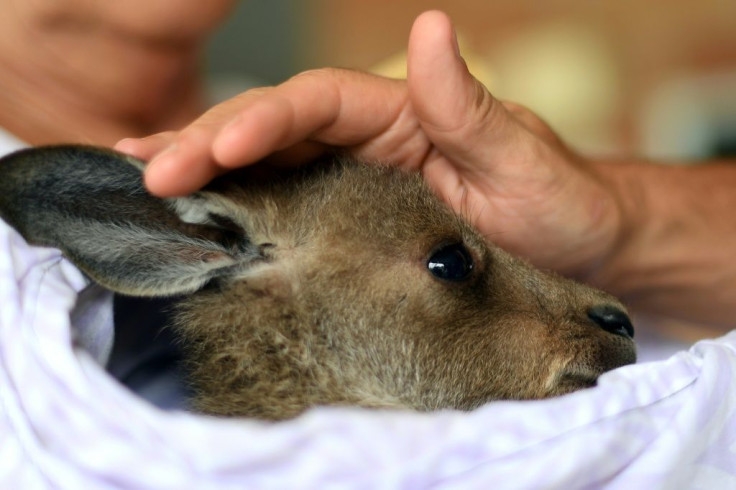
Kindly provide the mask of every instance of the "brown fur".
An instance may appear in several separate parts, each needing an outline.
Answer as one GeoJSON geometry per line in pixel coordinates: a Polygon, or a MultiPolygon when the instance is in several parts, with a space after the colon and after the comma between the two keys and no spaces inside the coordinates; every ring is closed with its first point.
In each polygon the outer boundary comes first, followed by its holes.
{"type": "Polygon", "coordinates": [[[599,304],[621,305],[611,296],[560,277],[542,273],[491,244],[437,200],[418,177],[389,169],[350,164],[280,182],[272,187],[225,185],[227,214],[257,243],[268,244],[267,261],[212,289],[199,292],[183,303],[176,327],[183,335],[196,392],[195,408],[208,413],[278,419],[294,416],[310,406],[328,404],[407,408],[424,411],[448,408],[469,410],[491,400],[542,398],[590,386],[601,372],[635,360],[632,340],[606,332],[592,324],[585,311],[599,304]],[[457,242],[467,244],[476,266],[469,280],[456,284],[435,278],[426,269],[426,260],[440,244],[457,242]]]}
{"type": "Polygon", "coordinates": [[[184,347],[197,410],[218,415],[286,419],[316,405],[351,405],[402,408],[423,411],[451,408],[467,411],[492,400],[543,398],[591,386],[602,372],[634,361],[635,351],[630,335],[611,333],[591,320],[590,309],[606,305],[618,311],[624,309],[616,299],[602,292],[555,275],[543,273],[488,242],[432,195],[419,176],[384,167],[333,161],[289,174],[255,178],[252,170],[230,175],[189,198],[162,201],[144,193],[140,178],[142,163],[106,150],[89,147],[64,146],[25,150],[0,161],[0,214],[34,243],[58,247],[95,280],[118,292],[143,296],[183,294],[174,328],[184,347]],[[475,266],[465,279],[452,281],[438,278],[427,269],[428,260],[441,246],[463,243],[475,266]]]}

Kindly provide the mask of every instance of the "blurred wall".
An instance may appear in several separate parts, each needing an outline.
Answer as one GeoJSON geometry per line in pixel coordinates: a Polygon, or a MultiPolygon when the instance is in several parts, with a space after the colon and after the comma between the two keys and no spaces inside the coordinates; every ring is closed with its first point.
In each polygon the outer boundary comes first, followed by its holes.
{"type": "Polygon", "coordinates": [[[541,114],[575,146],[592,153],[638,153],[667,158],[696,158],[732,152],[736,141],[736,4],[733,0],[652,0],[645,2],[630,0],[369,0],[245,0],[212,44],[210,70],[218,74],[255,77],[265,83],[275,83],[304,68],[330,65],[374,70],[392,76],[402,76],[403,52],[412,20],[423,10],[440,7],[453,17],[461,36],[462,51],[471,69],[497,96],[522,102],[541,114]]]}
{"type": "Polygon", "coordinates": [[[304,64],[301,45],[312,35],[306,34],[306,25],[313,21],[305,19],[303,12],[311,9],[311,2],[296,0],[247,0],[239,2],[229,19],[212,38],[207,50],[207,62],[206,69],[210,82],[213,99],[220,101],[251,86],[276,84],[304,68],[304,64]]]}

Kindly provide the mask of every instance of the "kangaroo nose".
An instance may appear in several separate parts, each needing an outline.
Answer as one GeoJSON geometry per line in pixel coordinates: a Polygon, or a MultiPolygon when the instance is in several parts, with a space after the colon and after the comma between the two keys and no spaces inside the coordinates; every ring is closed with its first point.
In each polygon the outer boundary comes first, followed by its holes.
{"type": "Polygon", "coordinates": [[[631,338],[634,338],[634,328],[628,315],[618,307],[607,305],[599,305],[589,309],[587,313],[589,318],[596,324],[605,330],[611,333],[631,338]]]}

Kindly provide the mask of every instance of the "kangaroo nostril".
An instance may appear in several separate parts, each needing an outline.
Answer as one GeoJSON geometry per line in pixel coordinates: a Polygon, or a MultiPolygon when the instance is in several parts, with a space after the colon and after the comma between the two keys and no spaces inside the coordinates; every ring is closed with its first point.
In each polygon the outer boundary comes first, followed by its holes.
{"type": "Polygon", "coordinates": [[[589,318],[599,326],[605,330],[612,333],[632,338],[634,337],[634,329],[629,317],[624,311],[617,307],[608,305],[601,305],[590,308],[587,313],[589,318]]]}

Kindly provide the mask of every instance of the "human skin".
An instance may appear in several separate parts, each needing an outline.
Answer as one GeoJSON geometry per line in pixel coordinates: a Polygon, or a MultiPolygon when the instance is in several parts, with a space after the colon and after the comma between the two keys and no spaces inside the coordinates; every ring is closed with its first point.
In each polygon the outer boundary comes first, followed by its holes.
{"type": "Polygon", "coordinates": [[[343,148],[367,160],[387,161],[422,174],[433,189],[457,211],[466,215],[488,238],[541,267],[554,269],[612,292],[639,311],[713,325],[726,330],[736,309],[736,262],[729,257],[736,246],[736,223],[726,210],[736,209],[736,167],[714,161],[707,165],[671,167],[633,159],[622,161],[592,161],[572,152],[543,121],[522,106],[496,100],[468,71],[459,54],[451,21],[443,12],[431,11],[418,16],[409,39],[407,81],[392,80],[354,71],[327,69],[305,72],[278,86],[251,90],[211,109],[183,129],[120,142],[116,148],[152,160],[146,173],[146,184],[153,193],[167,197],[194,191],[218,174],[267,158],[285,165],[308,161],[328,149],[343,148]]]}
{"type": "Polygon", "coordinates": [[[111,2],[100,0],[0,0],[0,28],[4,34],[0,38],[0,126],[24,141],[34,145],[60,142],[80,142],[110,146],[124,136],[140,136],[189,123],[206,108],[200,79],[201,49],[205,40],[227,15],[236,0],[212,0],[205,2],[184,2],[180,0],[132,0],[124,2],[111,2]]]}
{"type": "Polygon", "coordinates": [[[191,192],[216,175],[275,153],[274,160],[296,163],[311,159],[328,148],[343,147],[366,159],[388,161],[422,172],[429,184],[458,211],[465,213],[488,238],[544,267],[551,268],[605,288],[642,310],[726,326],[736,308],[736,268],[729,256],[736,240],[736,232],[727,211],[735,206],[736,170],[725,164],[674,168],[634,162],[593,162],[572,153],[538,117],[522,107],[497,101],[468,73],[458,53],[450,20],[441,12],[428,12],[417,19],[410,40],[408,81],[397,81],[344,70],[321,70],[304,73],[279,86],[250,91],[201,115],[205,108],[199,70],[201,46],[234,4],[234,0],[189,3],[183,9],[181,0],[135,0],[115,3],[84,0],[0,0],[3,13],[0,19],[0,126],[32,145],[72,141],[110,146],[124,136],[138,137],[166,129],[185,127],[140,140],[123,140],[118,148],[150,159],[174,142],[174,149],[156,158],[147,175],[147,184],[155,194],[170,195],[191,192]]]}

